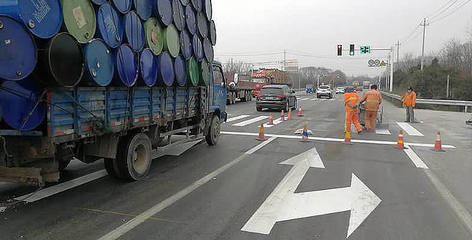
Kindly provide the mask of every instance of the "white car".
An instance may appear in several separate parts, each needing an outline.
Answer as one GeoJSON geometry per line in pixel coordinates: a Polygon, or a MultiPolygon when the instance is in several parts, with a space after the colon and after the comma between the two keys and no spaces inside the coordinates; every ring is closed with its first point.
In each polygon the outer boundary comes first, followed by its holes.
{"type": "Polygon", "coordinates": [[[317,98],[320,98],[324,96],[331,99],[332,97],[333,99],[333,92],[330,87],[331,86],[323,85],[318,88],[316,92],[317,96],[317,98]]]}
{"type": "Polygon", "coordinates": [[[336,94],[344,94],[345,92],[345,88],[343,87],[337,87],[336,90],[336,94]]]}

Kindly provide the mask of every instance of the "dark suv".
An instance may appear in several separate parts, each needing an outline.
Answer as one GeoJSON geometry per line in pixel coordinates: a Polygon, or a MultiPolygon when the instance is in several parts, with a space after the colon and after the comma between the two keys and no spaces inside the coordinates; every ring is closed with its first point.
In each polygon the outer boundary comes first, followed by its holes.
{"type": "Polygon", "coordinates": [[[291,90],[288,86],[284,85],[267,85],[262,88],[257,98],[256,107],[256,111],[262,111],[263,108],[276,109],[282,110],[289,111],[289,108],[296,109],[297,105],[297,99],[294,94],[295,92],[291,90]]]}

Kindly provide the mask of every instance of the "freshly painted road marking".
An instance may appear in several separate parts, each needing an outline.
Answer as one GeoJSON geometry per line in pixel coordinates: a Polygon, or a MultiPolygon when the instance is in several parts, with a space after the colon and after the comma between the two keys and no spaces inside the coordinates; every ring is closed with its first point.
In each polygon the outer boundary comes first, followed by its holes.
{"type": "Polygon", "coordinates": [[[302,99],[299,100],[305,101],[310,99],[308,98],[304,98],[302,99]]]}
{"type": "Polygon", "coordinates": [[[264,128],[271,128],[277,125],[286,121],[287,121],[288,117],[289,116],[285,115],[285,119],[287,120],[283,121],[282,122],[281,118],[278,118],[273,121],[274,124],[273,125],[269,125],[268,122],[264,124],[264,128]]]}
{"type": "Polygon", "coordinates": [[[387,129],[376,129],[376,134],[383,135],[391,135],[391,132],[387,129]]]}
{"type": "MultiPolygon", "coordinates": [[[[396,145],[397,143],[398,142],[387,141],[365,140],[360,140],[352,139],[354,140],[350,140],[354,143],[372,144],[381,145],[396,145]]],[[[309,137],[309,140],[311,140],[329,142],[336,142],[343,143],[345,139],[335,138],[312,137],[309,137]]],[[[238,132],[224,132],[224,131],[220,133],[223,134],[228,135],[251,136],[258,136],[258,133],[238,132]]],[[[285,135],[269,134],[265,134],[266,137],[274,137],[286,139],[300,139],[300,137],[298,136],[285,135]]],[[[405,143],[405,145],[415,146],[420,147],[426,147],[433,148],[435,144],[415,143],[407,142],[409,143],[405,143]]],[[[451,145],[443,145],[442,147],[446,149],[456,149],[456,147],[451,145]]]]}
{"type": "Polygon", "coordinates": [[[275,139],[275,137],[261,143],[234,160],[191,184],[191,185],[183,189],[175,194],[153,206],[153,207],[140,214],[107,234],[98,239],[100,240],[112,240],[117,239],[141,224],[158,213],[165,209],[194,191],[195,190],[207,183],[236,164],[247,158],[251,154],[260,149],[275,139]]]}
{"type": "Polygon", "coordinates": [[[249,117],[251,116],[249,115],[242,115],[240,116],[234,117],[229,119],[226,121],[227,123],[235,121],[249,117]]]}
{"type": "Polygon", "coordinates": [[[397,122],[397,123],[408,135],[413,136],[424,136],[423,134],[409,124],[405,122],[397,122]]]}
{"type": "Polygon", "coordinates": [[[241,127],[257,122],[264,120],[270,117],[266,116],[260,116],[246,121],[244,121],[240,123],[232,125],[234,126],[241,127]]]}
{"type": "Polygon", "coordinates": [[[35,202],[40,200],[62,192],[90,182],[101,178],[108,175],[106,170],[101,170],[72,180],[56,185],[43,189],[32,194],[28,194],[15,198],[15,200],[22,201],[30,203],[35,202]]]}
{"type": "Polygon", "coordinates": [[[342,188],[311,192],[295,193],[295,191],[303,179],[310,167],[317,168],[325,168],[320,156],[314,147],[313,149],[280,163],[281,164],[294,165],[284,178],[259,208],[243,227],[242,231],[264,234],[270,233],[275,223],[290,220],[336,213],[347,211],[351,211],[347,237],[361,224],[380,203],[381,201],[368,187],[353,174],[352,175],[351,187],[342,188]]]}
{"type": "Polygon", "coordinates": [[[428,167],[422,160],[414,151],[411,147],[410,145],[406,144],[404,150],[404,151],[414,164],[417,168],[428,169],[429,169],[428,167]]]}

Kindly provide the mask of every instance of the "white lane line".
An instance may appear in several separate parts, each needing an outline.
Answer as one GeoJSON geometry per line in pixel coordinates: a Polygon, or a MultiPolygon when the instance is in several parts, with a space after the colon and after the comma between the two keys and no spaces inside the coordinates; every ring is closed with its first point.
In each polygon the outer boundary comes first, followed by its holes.
{"type": "Polygon", "coordinates": [[[255,152],[265,146],[277,138],[273,137],[268,140],[263,142],[229,163],[219,168],[211,173],[196,181],[189,186],[185,188],[161,202],[158,203],[151,208],[145,211],[122,225],[105,235],[98,239],[101,240],[114,240],[119,238],[125,234],[141,224],[151,217],[155,215],[191,193],[195,190],[207,183],[236,164],[247,158],[249,155],[255,152]]]}
{"type": "Polygon", "coordinates": [[[423,134],[409,124],[405,122],[397,122],[397,123],[408,135],[413,136],[424,136],[423,134]]]}
{"type": "Polygon", "coordinates": [[[405,147],[404,151],[417,168],[428,169],[429,169],[428,167],[422,160],[414,151],[409,145],[405,145],[405,147]]]}
{"type": "Polygon", "coordinates": [[[22,201],[30,203],[35,202],[40,200],[54,195],[76,187],[85,184],[103,177],[108,175],[106,170],[101,170],[72,180],[50,187],[41,190],[32,194],[28,194],[15,198],[15,200],[22,201]]]}
{"type": "Polygon", "coordinates": [[[232,126],[242,127],[253,123],[258,122],[262,120],[264,120],[270,117],[266,116],[260,116],[246,121],[240,122],[242,123],[235,124],[232,126]]]}
{"type": "Polygon", "coordinates": [[[376,129],[376,134],[381,135],[391,135],[391,132],[387,129],[376,129]]]}
{"type": "Polygon", "coordinates": [[[285,117],[286,120],[284,121],[283,122],[280,118],[273,121],[274,124],[272,125],[270,125],[267,123],[264,124],[264,128],[271,128],[277,125],[286,121],[288,121],[287,119],[289,118],[286,116],[285,117]]]}
{"type": "MultiPolygon", "coordinates": [[[[386,141],[364,140],[355,140],[355,139],[351,141],[354,143],[372,144],[381,145],[396,145],[397,143],[398,142],[386,141]]],[[[344,142],[344,139],[334,138],[311,137],[309,137],[309,140],[311,140],[329,142],[344,142]]],[[[258,133],[236,132],[226,132],[222,131],[221,134],[229,135],[250,136],[258,136],[258,133]]],[[[286,139],[300,139],[300,136],[283,135],[269,134],[265,134],[266,137],[274,137],[286,139]]],[[[415,143],[405,143],[405,145],[421,147],[426,147],[433,148],[435,144],[415,143]]],[[[444,145],[441,147],[448,149],[456,149],[456,147],[451,145],[444,145]]]]}
{"type": "Polygon", "coordinates": [[[310,99],[308,98],[304,98],[302,99],[299,100],[305,101],[310,99]]]}
{"type": "Polygon", "coordinates": [[[235,121],[249,117],[251,116],[249,115],[242,115],[240,116],[235,117],[231,118],[230,118],[226,121],[227,123],[235,121]]]}

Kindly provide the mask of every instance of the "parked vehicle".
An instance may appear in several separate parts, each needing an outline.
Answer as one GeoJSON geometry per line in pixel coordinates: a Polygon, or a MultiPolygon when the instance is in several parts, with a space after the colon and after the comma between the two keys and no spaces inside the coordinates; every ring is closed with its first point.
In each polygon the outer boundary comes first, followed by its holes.
{"type": "Polygon", "coordinates": [[[297,108],[297,99],[295,95],[295,91],[291,90],[289,86],[285,85],[267,85],[262,88],[258,97],[257,96],[256,109],[257,111],[261,111],[265,108],[283,110],[287,112],[291,109],[293,110],[297,108]]]}
{"type": "Polygon", "coordinates": [[[220,62],[212,65],[213,72],[210,84],[206,86],[188,87],[90,87],[56,88],[49,89],[38,101],[47,101],[47,120],[42,127],[29,131],[22,131],[7,129],[0,129],[0,181],[22,182],[34,185],[38,185],[59,180],[59,172],[67,166],[74,157],[86,163],[91,163],[104,158],[106,171],[114,177],[130,180],[140,180],[148,174],[152,160],[157,156],[159,147],[163,145],[164,139],[174,135],[183,135],[187,138],[173,144],[205,138],[209,145],[217,144],[220,133],[220,124],[226,120],[226,87],[220,62]]]}
{"type": "Polygon", "coordinates": [[[330,99],[333,98],[333,91],[332,91],[330,86],[328,85],[321,85],[317,90],[316,95],[317,93],[317,98],[326,97],[330,99]]]}
{"type": "Polygon", "coordinates": [[[336,94],[344,94],[345,92],[345,88],[343,87],[337,87],[336,90],[336,94]]]}

